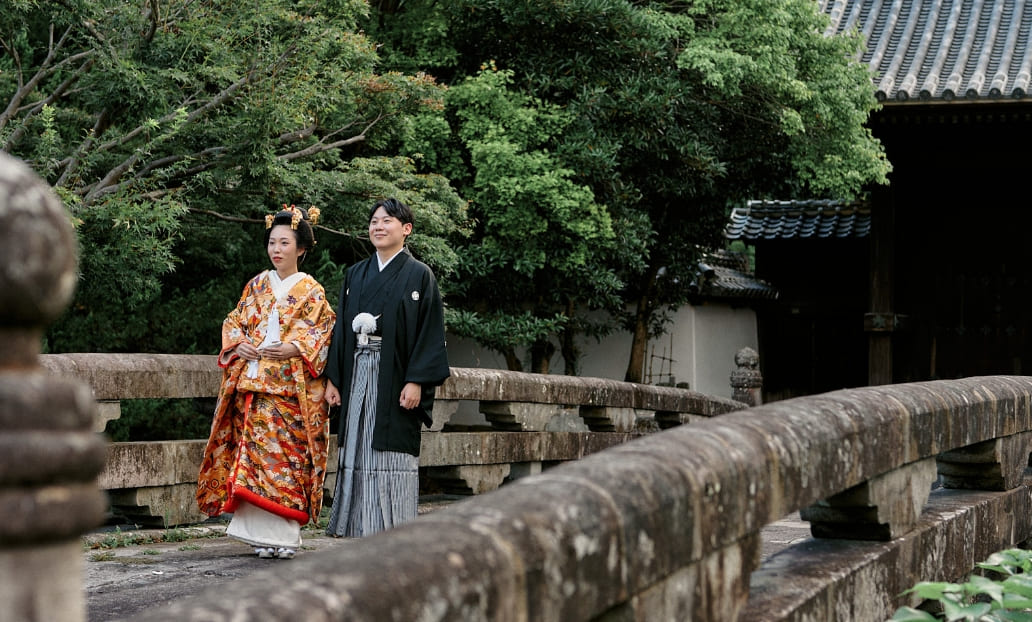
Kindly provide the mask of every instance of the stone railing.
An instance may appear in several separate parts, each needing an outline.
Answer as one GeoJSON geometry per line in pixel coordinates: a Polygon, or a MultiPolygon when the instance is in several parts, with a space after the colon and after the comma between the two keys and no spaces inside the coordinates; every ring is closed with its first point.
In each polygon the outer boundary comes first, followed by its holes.
{"type": "MultiPolygon", "coordinates": [[[[504,482],[541,472],[543,466],[570,461],[649,432],[744,408],[742,403],[685,390],[582,377],[550,376],[485,369],[452,368],[452,377],[437,391],[432,426],[423,432],[420,469],[447,493],[478,494],[496,489],[504,482]],[[463,401],[474,402],[490,426],[490,431],[447,431],[450,419],[463,401]]],[[[130,518],[145,524],[180,525],[205,520],[195,504],[196,479],[205,440],[115,443],[108,445],[106,466],[99,479],[100,487],[108,492],[112,505],[130,518]]],[[[43,354],[42,365],[56,375],[78,378],[92,387],[99,407],[94,429],[102,431],[108,420],[119,418],[122,399],[214,397],[222,375],[214,356],[142,354],[43,354]]],[[[327,487],[332,492],[336,465],[331,459],[327,487]]]]}
{"type": "Polygon", "coordinates": [[[421,517],[399,528],[267,571],[148,615],[147,620],[430,620],[557,621],[681,620],[714,621],[822,620],[883,621],[901,604],[917,604],[899,594],[919,580],[957,580],[992,552],[1025,541],[1032,532],[1032,489],[1025,475],[1032,436],[1032,377],[988,377],[847,390],[764,405],[638,438],[421,517]],[[817,537],[777,553],[758,566],[761,529],[798,509],[817,537]]]}
{"type": "MultiPolygon", "coordinates": [[[[993,551],[1022,543],[1032,534],[1032,481],[1026,477],[1032,434],[1032,377],[991,377],[847,390],[730,412],[740,405],[677,391],[572,379],[458,370],[442,390],[433,428],[442,427],[454,402],[475,399],[497,432],[467,433],[425,432],[423,464],[432,468],[523,464],[522,474],[535,473],[534,462],[571,461],[426,515],[390,531],[285,564],[146,614],[147,621],[427,620],[560,621],[686,620],[709,621],[827,620],[880,621],[914,597],[899,595],[918,580],[958,580],[993,551]],[[758,562],[761,529],[798,509],[817,537],[758,562]],[[640,436],[639,420],[671,424],[671,429],[640,436]],[[503,451],[491,444],[521,438],[503,451]]],[[[103,498],[93,480],[105,462],[102,439],[90,431],[94,397],[106,405],[99,420],[118,414],[113,400],[149,397],[183,397],[212,395],[217,377],[204,357],[108,356],[106,366],[86,355],[39,357],[40,336],[68,302],[75,282],[74,233],[57,197],[27,167],[0,153],[0,289],[0,328],[5,346],[0,352],[0,496],[5,512],[0,525],[0,618],[30,622],[85,619],[78,535],[101,522],[103,498]],[[150,393],[123,390],[150,373],[150,393]]],[[[135,487],[132,470],[141,471],[138,488],[188,486],[196,470],[176,461],[199,443],[147,445],[130,466],[117,460],[118,444],[109,449],[100,484],[119,492],[135,487]]],[[[754,396],[752,374],[742,374],[741,395],[754,396]]]]}

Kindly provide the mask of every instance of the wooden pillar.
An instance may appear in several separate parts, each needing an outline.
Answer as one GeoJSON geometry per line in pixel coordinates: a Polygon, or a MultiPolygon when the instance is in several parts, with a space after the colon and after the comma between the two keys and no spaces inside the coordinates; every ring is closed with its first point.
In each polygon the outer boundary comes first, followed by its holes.
{"type": "Polygon", "coordinates": [[[880,186],[872,192],[871,201],[872,227],[870,237],[870,290],[869,311],[864,318],[864,327],[869,336],[868,373],[868,385],[892,384],[893,380],[893,355],[892,338],[893,332],[898,326],[898,316],[894,313],[895,225],[894,205],[890,188],[880,186]]]}

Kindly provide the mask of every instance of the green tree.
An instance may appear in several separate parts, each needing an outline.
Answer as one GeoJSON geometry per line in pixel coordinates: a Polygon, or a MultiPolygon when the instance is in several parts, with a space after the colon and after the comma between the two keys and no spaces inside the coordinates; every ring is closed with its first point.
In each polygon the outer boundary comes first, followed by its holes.
{"type": "MultiPolygon", "coordinates": [[[[718,244],[729,206],[748,198],[813,196],[852,197],[871,183],[885,183],[889,166],[882,149],[863,125],[876,104],[868,71],[857,59],[860,43],[858,36],[824,36],[825,18],[810,0],[696,0],[672,2],[630,2],[626,0],[456,0],[452,2],[373,3],[380,11],[367,25],[374,37],[384,42],[384,58],[397,67],[420,65],[444,82],[456,86],[491,61],[512,75],[511,90],[561,111],[565,124],[536,149],[548,152],[559,170],[573,171],[568,181],[591,190],[594,203],[607,209],[618,241],[606,256],[601,282],[619,289],[626,311],[612,310],[634,337],[625,378],[641,381],[647,338],[663,332],[668,312],[686,301],[700,254],[718,244]]],[[[528,222],[512,219],[510,238],[519,239],[528,222]]],[[[457,160],[468,168],[465,178],[475,177],[473,159],[467,156],[457,160]]],[[[499,264],[495,282],[510,278],[511,267],[499,264]]],[[[485,213],[496,208],[484,202],[476,207],[485,213]]]]}
{"type": "Polygon", "coordinates": [[[261,243],[263,216],[283,204],[316,205],[324,214],[319,248],[309,268],[330,287],[344,265],[369,252],[364,242],[367,208],[377,196],[395,195],[414,206],[421,220],[413,245],[422,257],[445,274],[457,263],[447,238],[463,233],[465,204],[441,177],[416,170],[408,158],[386,157],[384,147],[405,127],[407,116],[440,107],[443,89],[429,76],[377,71],[376,45],[356,29],[369,7],[361,0],[256,0],[252,2],[14,0],[0,15],[0,107],[0,147],[27,161],[54,186],[69,207],[77,224],[82,250],[80,287],[69,313],[47,335],[52,350],[210,351],[217,346],[217,326],[249,276],[268,265],[261,243]]]}
{"type": "MultiPolygon", "coordinates": [[[[476,220],[476,243],[465,246],[451,295],[451,304],[458,307],[450,317],[449,328],[503,354],[510,369],[523,369],[516,349],[529,346],[533,371],[547,373],[554,349],[553,336],[570,336],[585,329],[578,307],[596,307],[612,289],[613,276],[603,260],[615,243],[611,220],[606,208],[595,203],[591,189],[572,180],[576,175],[546,148],[570,120],[555,104],[546,104],[511,88],[512,72],[485,66],[483,70],[451,86],[446,97],[447,121],[434,117],[424,118],[423,132],[414,131],[409,149],[434,149],[434,156],[423,155],[430,169],[443,171],[471,202],[471,214],[476,220]]],[[[574,373],[575,355],[566,356],[566,373],[574,373]]]]}

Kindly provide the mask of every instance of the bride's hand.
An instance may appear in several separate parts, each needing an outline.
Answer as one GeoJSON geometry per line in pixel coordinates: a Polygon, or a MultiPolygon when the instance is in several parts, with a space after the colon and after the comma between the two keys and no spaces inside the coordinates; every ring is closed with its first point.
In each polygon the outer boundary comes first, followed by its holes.
{"type": "Polygon", "coordinates": [[[260,350],[262,357],[273,360],[284,360],[299,356],[300,352],[297,346],[292,343],[282,343],[266,347],[260,350]]]}
{"type": "Polygon", "coordinates": [[[235,353],[241,358],[245,360],[251,361],[259,359],[260,355],[258,349],[249,342],[245,341],[238,344],[235,348],[235,353]]]}

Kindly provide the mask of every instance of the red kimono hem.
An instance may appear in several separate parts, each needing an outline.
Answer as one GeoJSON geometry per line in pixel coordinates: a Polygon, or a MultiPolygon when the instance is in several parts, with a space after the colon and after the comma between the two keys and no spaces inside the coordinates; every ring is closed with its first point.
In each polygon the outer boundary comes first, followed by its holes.
{"type": "Polygon", "coordinates": [[[227,513],[231,513],[235,511],[240,500],[245,501],[275,515],[288,519],[297,521],[302,525],[306,525],[309,521],[310,517],[307,512],[285,507],[270,500],[260,496],[245,488],[235,487],[232,492],[231,496],[223,511],[227,513]]]}

